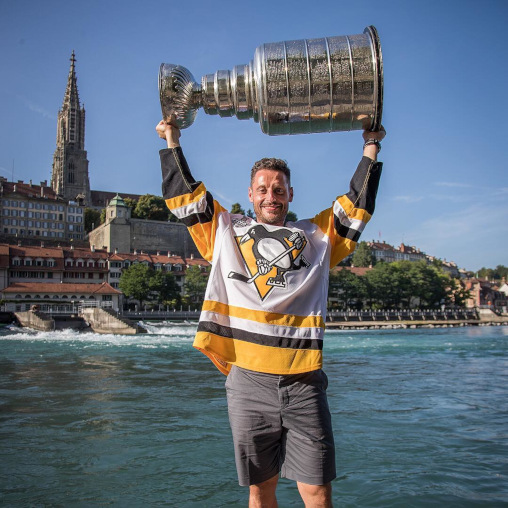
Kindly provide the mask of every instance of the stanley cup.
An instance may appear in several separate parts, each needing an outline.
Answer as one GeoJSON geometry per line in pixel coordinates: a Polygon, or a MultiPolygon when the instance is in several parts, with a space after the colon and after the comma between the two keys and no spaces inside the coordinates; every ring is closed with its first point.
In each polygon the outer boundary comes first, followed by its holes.
{"type": "Polygon", "coordinates": [[[380,41],[375,27],[369,25],[362,34],[263,44],[256,49],[253,60],[247,65],[237,65],[231,70],[222,70],[203,76],[199,85],[190,72],[183,66],[164,63],[160,65],[159,80],[160,101],[164,119],[170,118],[181,128],[189,127],[193,123],[199,108],[203,107],[205,113],[225,117],[235,116],[239,119],[252,118],[259,123],[263,132],[270,135],[294,134],[357,130],[378,130],[381,124],[383,93],[383,71],[380,41]]]}

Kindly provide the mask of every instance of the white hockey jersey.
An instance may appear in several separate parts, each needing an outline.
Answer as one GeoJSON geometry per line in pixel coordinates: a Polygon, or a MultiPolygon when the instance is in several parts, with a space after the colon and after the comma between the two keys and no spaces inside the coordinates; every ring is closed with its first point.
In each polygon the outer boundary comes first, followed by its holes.
{"type": "Polygon", "coordinates": [[[160,150],[163,175],[163,192],[169,209],[186,224],[200,253],[212,265],[194,346],[208,356],[226,376],[232,365],[255,371],[282,375],[306,372],[321,368],[323,340],[325,325],[329,270],[354,250],[359,237],[373,212],[382,164],[363,157],[354,176],[348,193],[337,198],[331,207],[310,219],[289,222],[284,226],[273,226],[259,223],[248,217],[231,214],[214,200],[203,184],[193,179],[180,148],[160,150]]]}

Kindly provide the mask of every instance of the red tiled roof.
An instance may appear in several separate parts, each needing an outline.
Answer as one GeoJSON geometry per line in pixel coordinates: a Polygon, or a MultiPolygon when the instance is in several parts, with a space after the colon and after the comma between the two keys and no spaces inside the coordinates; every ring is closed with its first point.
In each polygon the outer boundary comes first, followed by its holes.
{"type": "Polygon", "coordinates": [[[50,186],[44,185],[36,185],[19,181],[17,182],[12,182],[2,181],[3,195],[11,194],[15,193],[29,198],[48,199],[65,202],[64,198],[60,198],[50,186]],[[42,197],[41,194],[41,189],[42,191],[42,197]]]}
{"type": "Polygon", "coordinates": [[[57,248],[48,248],[26,247],[16,247],[10,246],[10,252],[11,256],[27,257],[36,258],[52,258],[54,259],[63,258],[63,254],[61,249],[57,248]]]}
{"type": "Polygon", "coordinates": [[[108,259],[108,255],[106,251],[102,250],[95,250],[93,253],[90,249],[82,248],[76,248],[72,249],[65,247],[67,248],[62,248],[63,253],[65,258],[72,258],[77,259],[75,258],[92,259],[108,259]]]}
{"type": "Polygon", "coordinates": [[[76,247],[72,248],[68,247],[54,247],[24,246],[8,244],[0,244],[0,256],[9,257],[11,258],[17,256],[22,258],[26,257],[35,258],[51,258],[55,260],[57,267],[63,266],[64,259],[70,258],[75,259],[91,260],[130,261],[146,262],[150,264],[172,264],[209,266],[208,262],[201,258],[184,258],[180,256],[163,254],[129,253],[109,253],[105,250],[96,248],[93,252],[90,248],[76,247]]]}
{"type": "Polygon", "coordinates": [[[192,258],[186,258],[186,260],[187,264],[191,266],[194,265],[205,266],[209,266],[210,264],[209,262],[203,259],[199,258],[195,258],[191,259],[192,258]]]}
{"type": "Polygon", "coordinates": [[[395,248],[391,245],[386,243],[376,242],[367,242],[370,248],[375,250],[384,251],[395,251],[395,248]]]}
{"type": "Polygon", "coordinates": [[[184,258],[178,256],[156,255],[152,255],[151,257],[154,264],[159,263],[164,265],[165,264],[186,264],[184,258]]]}
{"type": "Polygon", "coordinates": [[[65,293],[94,294],[120,294],[122,293],[105,282],[100,284],[80,283],[48,283],[28,282],[26,283],[14,283],[2,290],[2,292],[9,293],[53,293],[61,294],[65,293]]]}
{"type": "Polygon", "coordinates": [[[358,276],[362,276],[372,269],[371,267],[346,267],[338,266],[333,269],[334,272],[338,272],[342,270],[347,270],[358,276]]]}
{"type": "Polygon", "coordinates": [[[2,245],[4,244],[0,245],[0,268],[8,268],[9,266],[9,246],[7,245],[2,245]]]}

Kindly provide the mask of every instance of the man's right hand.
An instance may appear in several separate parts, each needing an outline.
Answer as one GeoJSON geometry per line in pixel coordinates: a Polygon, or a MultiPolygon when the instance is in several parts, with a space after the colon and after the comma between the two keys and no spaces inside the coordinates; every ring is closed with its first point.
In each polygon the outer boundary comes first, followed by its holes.
{"type": "Polygon", "coordinates": [[[165,139],[167,142],[168,148],[174,148],[180,146],[179,140],[180,136],[180,129],[166,120],[161,120],[156,127],[156,130],[160,138],[165,139]]]}

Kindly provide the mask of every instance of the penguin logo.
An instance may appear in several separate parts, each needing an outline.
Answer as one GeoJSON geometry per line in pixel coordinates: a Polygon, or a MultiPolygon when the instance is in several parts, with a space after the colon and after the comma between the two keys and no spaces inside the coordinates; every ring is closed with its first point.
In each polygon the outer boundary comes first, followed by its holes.
{"type": "Polygon", "coordinates": [[[241,237],[236,237],[240,252],[247,266],[251,277],[232,271],[228,277],[248,284],[254,283],[262,300],[264,300],[274,287],[284,289],[288,286],[285,277],[286,272],[310,267],[310,264],[301,253],[308,241],[300,232],[294,232],[286,228],[282,228],[270,231],[264,226],[259,224],[250,228],[246,234],[241,237]]]}

